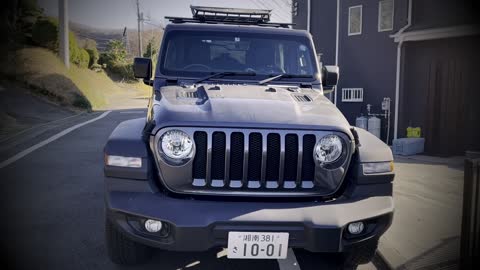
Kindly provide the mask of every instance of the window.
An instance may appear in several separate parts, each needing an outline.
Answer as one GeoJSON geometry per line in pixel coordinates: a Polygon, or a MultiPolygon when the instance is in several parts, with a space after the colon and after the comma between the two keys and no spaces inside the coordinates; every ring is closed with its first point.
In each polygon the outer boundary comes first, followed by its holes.
{"type": "Polygon", "coordinates": [[[362,7],[360,4],[359,6],[355,6],[349,7],[349,11],[348,30],[348,34],[349,36],[356,35],[360,35],[362,31],[362,7]]]}
{"type": "Polygon", "coordinates": [[[342,102],[363,102],[363,88],[342,88],[342,102]]]}
{"type": "Polygon", "coordinates": [[[378,17],[378,31],[380,32],[385,31],[389,31],[393,30],[394,16],[394,0],[384,0],[379,2],[378,17]]]}
{"type": "MultiPolygon", "coordinates": [[[[166,42],[162,53],[159,70],[163,75],[181,77],[202,77],[217,72],[239,72],[252,71],[257,75],[245,75],[242,79],[259,80],[272,76],[285,73],[291,75],[296,75],[300,77],[282,78],[286,81],[291,80],[311,81],[317,72],[314,53],[309,41],[306,37],[278,34],[254,33],[241,32],[237,33],[214,31],[170,31],[165,38],[166,42]]],[[[241,79],[241,75],[235,77],[241,79]]]]}

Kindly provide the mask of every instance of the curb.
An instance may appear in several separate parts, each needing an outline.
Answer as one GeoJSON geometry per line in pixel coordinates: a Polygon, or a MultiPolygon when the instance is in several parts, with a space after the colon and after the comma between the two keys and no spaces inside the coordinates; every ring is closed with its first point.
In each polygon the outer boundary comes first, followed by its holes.
{"type": "Polygon", "coordinates": [[[373,259],[372,260],[372,264],[379,270],[393,270],[394,268],[386,259],[384,255],[378,249],[373,259]]]}

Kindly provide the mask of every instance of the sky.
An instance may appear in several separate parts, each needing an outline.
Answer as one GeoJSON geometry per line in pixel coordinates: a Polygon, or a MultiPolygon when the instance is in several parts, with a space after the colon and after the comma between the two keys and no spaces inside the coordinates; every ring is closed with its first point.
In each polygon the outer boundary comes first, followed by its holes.
{"type": "MultiPolygon", "coordinates": [[[[170,16],[191,17],[190,5],[243,8],[266,9],[273,9],[271,21],[276,22],[291,22],[291,0],[189,0],[139,0],[140,4],[140,11],[144,13],[144,17],[150,18],[149,23],[157,25],[162,24],[166,24],[165,16],[170,16]]],[[[69,17],[70,21],[98,28],[118,29],[126,26],[129,28],[135,28],[137,24],[136,0],[68,0],[69,17]]],[[[58,0],[37,0],[39,6],[44,9],[47,15],[56,17],[58,14],[58,0]]]]}

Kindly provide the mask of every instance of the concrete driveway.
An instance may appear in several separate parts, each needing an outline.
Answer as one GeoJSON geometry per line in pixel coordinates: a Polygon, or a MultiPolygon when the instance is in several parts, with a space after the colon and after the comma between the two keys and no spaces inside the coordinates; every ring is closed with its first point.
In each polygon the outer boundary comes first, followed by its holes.
{"type": "Polygon", "coordinates": [[[394,183],[394,190],[395,210],[394,219],[391,227],[381,239],[379,249],[392,268],[399,269],[458,269],[460,250],[460,240],[462,209],[463,181],[463,171],[464,161],[463,157],[445,158],[439,158],[424,156],[403,157],[397,156],[395,162],[396,177],[394,183]]]}

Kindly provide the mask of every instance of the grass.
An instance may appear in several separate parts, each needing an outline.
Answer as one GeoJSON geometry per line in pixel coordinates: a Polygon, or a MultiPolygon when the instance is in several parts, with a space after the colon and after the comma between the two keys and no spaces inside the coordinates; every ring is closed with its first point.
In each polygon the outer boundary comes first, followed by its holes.
{"type": "Polygon", "coordinates": [[[68,70],[57,56],[51,51],[41,48],[32,47],[28,48],[19,49],[9,54],[8,63],[4,63],[2,71],[6,75],[29,86],[37,92],[48,97],[58,103],[62,105],[94,110],[101,109],[107,105],[107,96],[119,93],[122,90],[104,72],[97,72],[87,69],[80,68],[72,64],[68,70]]]}
{"type": "Polygon", "coordinates": [[[135,91],[135,97],[138,98],[149,98],[151,94],[152,88],[152,86],[149,86],[140,81],[136,82],[120,83],[119,82],[119,86],[122,88],[127,88],[135,91]]]}
{"type": "Polygon", "coordinates": [[[28,86],[34,92],[46,97],[50,100],[58,104],[75,109],[98,110],[102,110],[120,107],[124,107],[133,100],[149,98],[151,94],[151,87],[139,81],[129,82],[121,82],[114,77],[110,77],[104,72],[97,72],[71,64],[70,69],[66,69],[63,63],[56,54],[46,49],[35,47],[30,47],[13,50],[9,50],[8,54],[0,56],[0,64],[2,67],[0,74],[28,86]]]}

